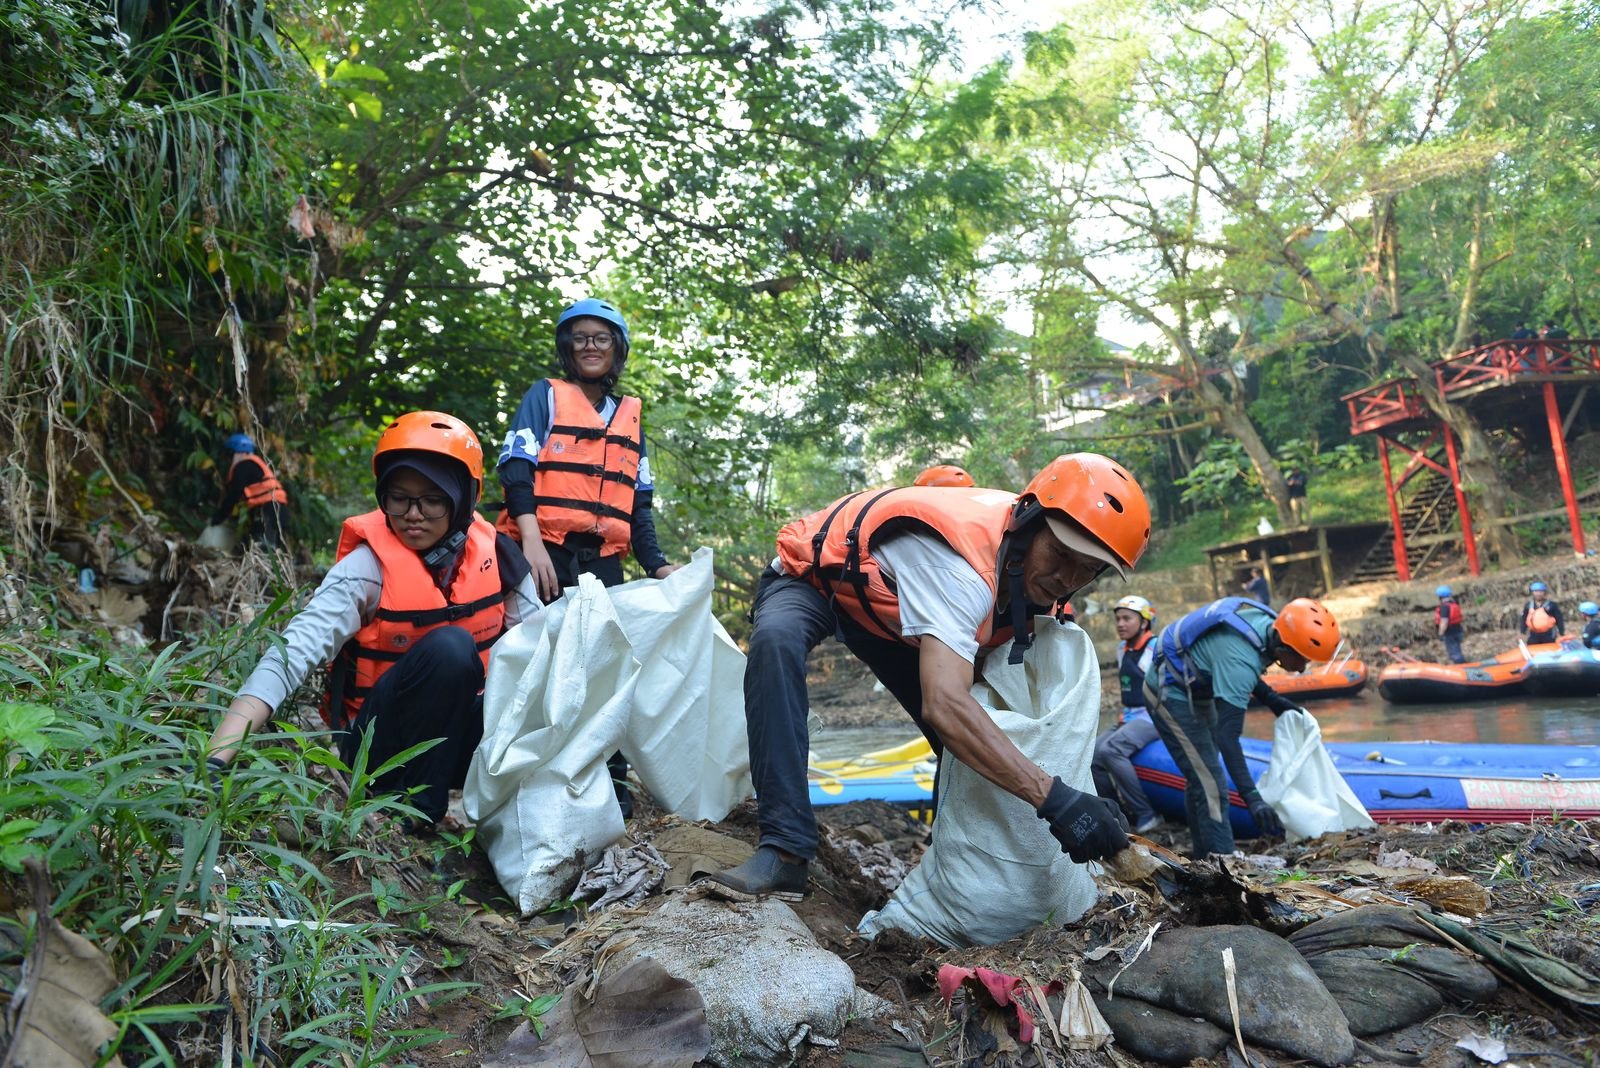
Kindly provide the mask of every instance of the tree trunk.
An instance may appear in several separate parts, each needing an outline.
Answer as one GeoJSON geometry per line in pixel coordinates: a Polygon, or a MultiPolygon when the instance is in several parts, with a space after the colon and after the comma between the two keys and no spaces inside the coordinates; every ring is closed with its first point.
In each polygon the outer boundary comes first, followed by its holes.
{"type": "Polygon", "coordinates": [[[1246,411],[1242,391],[1236,391],[1233,397],[1226,396],[1211,379],[1197,374],[1193,393],[1203,406],[1213,413],[1224,431],[1244,448],[1268,498],[1275,508],[1281,526],[1288,527],[1294,523],[1286,483],[1276,462],[1246,411]]]}

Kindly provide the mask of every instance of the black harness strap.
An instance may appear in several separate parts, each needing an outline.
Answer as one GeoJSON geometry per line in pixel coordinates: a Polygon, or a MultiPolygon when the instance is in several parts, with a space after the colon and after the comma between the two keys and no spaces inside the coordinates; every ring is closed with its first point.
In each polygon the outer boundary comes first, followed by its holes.
{"type": "Polygon", "coordinates": [[[447,605],[442,608],[414,610],[402,610],[379,608],[376,613],[377,618],[393,622],[407,622],[417,626],[431,626],[443,623],[451,623],[470,616],[503,600],[503,593],[495,593],[468,603],[447,605]]]}
{"type": "Polygon", "coordinates": [[[622,519],[631,523],[633,516],[630,512],[599,502],[568,498],[535,495],[535,506],[565,507],[575,510],[590,512],[600,516],[622,519]]]}
{"type": "Polygon", "coordinates": [[[579,440],[598,440],[607,436],[605,427],[592,427],[558,424],[553,424],[550,429],[549,436],[564,435],[579,440]]]}
{"type": "Polygon", "coordinates": [[[813,557],[812,567],[824,594],[831,606],[835,600],[835,592],[829,581],[829,571],[837,573],[837,569],[824,568],[821,562],[821,552],[834,521],[841,511],[861,493],[855,493],[844,498],[825,519],[812,539],[813,557]]]}
{"type": "Polygon", "coordinates": [[[841,580],[854,588],[857,599],[869,621],[890,640],[898,641],[902,636],[884,623],[873,607],[867,592],[870,581],[861,569],[860,563],[861,557],[860,531],[866,517],[875,504],[894,490],[881,491],[863,506],[846,534],[847,555],[840,576],[841,580]]]}
{"type": "Polygon", "coordinates": [[[539,466],[539,471],[560,471],[595,476],[604,481],[616,482],[634,488],[638,482],[634,476],[608,470],[604,463],[589,464],[566,461],[544,461],[539,466]]]}

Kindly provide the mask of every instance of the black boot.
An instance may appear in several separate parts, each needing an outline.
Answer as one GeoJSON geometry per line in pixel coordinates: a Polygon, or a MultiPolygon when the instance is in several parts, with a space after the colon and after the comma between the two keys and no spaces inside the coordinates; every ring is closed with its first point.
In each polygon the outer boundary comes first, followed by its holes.
{"type": "Polygon", "coordinates": [[[704,877],[700,881],[712,895],[739,901],[754,901],[769,897],[784,901],[797,902],[803,899],[807,890],[808,865],[807,861],[789,862],[782,860],[776,847],[760,846],[750,860],[734,868],[704,877]]]}

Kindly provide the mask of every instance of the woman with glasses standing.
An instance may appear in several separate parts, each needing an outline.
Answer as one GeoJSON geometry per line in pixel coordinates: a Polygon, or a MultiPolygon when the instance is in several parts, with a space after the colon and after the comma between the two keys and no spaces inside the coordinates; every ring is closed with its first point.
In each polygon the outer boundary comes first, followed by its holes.
{"type": "MultiPolygon", "coordinates": [[[[593,574],[608,588],[623,582],[621,559],[630,548],[646,574],[660,580],[676,570],[660,552],[651,506],[653,488],[643,433],[639,398],[614,393],[629,351],[629,333],[623,314],[608,301],[587,297],[562,310],[556,322],[556,347],[564,378],[539,380],[524,394],[499,453],[498,472],[507,505],[496,527],[521,541],[539,595],[547,604],[561,596],[563,588],[576,585],[579,573],[593,574]]],[[[617,753],[608,762],[623,816],[631,816],[631,799],[626,786],[627,762],[617,753]]]]}
{"type": "Polygon", "coordinates": [[[651,508],[653,488],[643,434],[639,398],[613,393],[629,352],[629,332],[622,313],[609,302],[589,297],[567,307],[556,320],[556,346],[564,378],[537,381],[522,398],[500,452],[497,468],[507,504],[498,527],[520,540],[541,598],[552,602],[583,573],[593,574],[608,587],[622,583],[621,559],[630,548],[648,576],[661,579],[674,570],[659,549],[651,508]]]}
{"type": "Polygon", "coordinates": [[[449,790],[461,786],[483,730],[482,693],[489,649],[506,629],[543,611],[521,551],[474,511],[483,486],[482,448],[473,432],[459,418],[423,410],[398,417],[381,435],[373,456],[378,509],[344,520],[335,563],[307,605],[285,628],[282,644],[270,648],[227,709],[207,748],[207,763],[216,774],[226,772],[247,734],[257,732],[316,666],[331,662],[323,718],[336,730],[341,760],[353,766],[364,736],[371,735],[367,766],[374,769],[420,742],[441,741],[374,780],[377,791],[409,793],[429,828],[445,816],[449,790]]]}

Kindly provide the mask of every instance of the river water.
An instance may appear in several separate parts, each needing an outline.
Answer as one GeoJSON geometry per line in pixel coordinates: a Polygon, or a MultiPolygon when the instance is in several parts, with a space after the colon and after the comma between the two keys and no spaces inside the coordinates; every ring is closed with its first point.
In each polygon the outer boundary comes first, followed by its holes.
{"type": "MultiPolygon", "coordinates": [[[[1436,705],[1395,705],[1382,700],[1373,685],[1356,697],[1309,702],[1307,706],[1320,723],[1325,741],[1429,741],[1475,743],[1600,744],[1600,698],[1530,698],[1436,705]]],[[[812,734],[811,747],[820,759],[843,758],[898,744],[917,735],[909,716],[895,723],[859,727],[819,729],[812,734]]],[[[1273,717],[1267,710],[1252,710],[1247,717],[1245,734],[1269,741],[1272,737],[1273,717]]]]}

